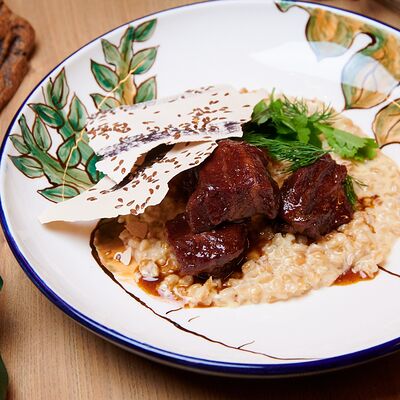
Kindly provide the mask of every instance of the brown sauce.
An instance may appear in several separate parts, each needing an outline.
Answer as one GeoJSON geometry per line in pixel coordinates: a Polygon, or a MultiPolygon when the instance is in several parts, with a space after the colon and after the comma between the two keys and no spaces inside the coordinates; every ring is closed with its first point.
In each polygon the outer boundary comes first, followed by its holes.
{"type": "Polygon", "coordinates": [[[160,296],[159,292],[158,291],[158,287],[161,280],[160,278],[150,279],[145,279],[141,277],[138,282],[138,286],[147,293],[156,296],[160,296]]]}
{"type": "Polygon", "coordinates": [[[378,201],[379,197],[378,195],[372,195],[374,196],[369,196],[363,197],[358,199],[357,206],[357,210],[359,211],[363,211],[367,208],[375,207],[374,206],[377,201],[378,201]]]}
{"type": "Polygon", "coordinates": [[[356,273],[351,270],[353,269],[349,269],[349,270],[345,272],[338,277],[334,283],[335,285],[339,285],[341,286],[353,284],[362,281],[366,281],[374,279],[376,275],[372,277],[367,276],[363,277],[360,273],[356,273]]]}

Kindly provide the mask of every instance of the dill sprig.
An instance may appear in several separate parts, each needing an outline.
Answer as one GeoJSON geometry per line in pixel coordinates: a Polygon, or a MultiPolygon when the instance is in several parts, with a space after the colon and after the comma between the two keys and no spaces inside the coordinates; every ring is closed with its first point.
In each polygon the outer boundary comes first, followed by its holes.
{"type": "Polygon", "coordinates": [[[301,99],[295,99],[291,100],[285,96],[278,98],[274,98],[274,91],[268,100],[263,100],[256,104],[251,117],[251,121],[243,126],[245,133],[261,134],[270,139],[275,139],[277,138],[288,141],[296,141],[322,148],[321,136],[325,138],[330,148],[337,154],[343,158],[361,161],[374,158],[376,154],[377,144],[373,139],[357,136],[349,132],[338,129],[332,125],[335,118],[337,115],[331,106],[324,106],[322,109],[311,112],[306,102],[301,99]]]}
{"type": "Polygon", "coordinates": [[[348,200],[354,209],[356,205],[357,201],[357,196],[355,192],[354,187],[353,178],[349,175],[347,175],[343,184],[346,195],[348,200]]]}
{"type": "Polygon", "coordinates": [[[270,156],[276,160],[281,161],[288,161],[290,164],[288,171],[292,172],[300,168],[312,164],[322,156],[329,152],[315,146],[297,141],[285,141],[278,139],[270,139],[260,134],[252,134],[245,134],[243,138],[245,141],[256,146],[267,148],[270,156]]]}

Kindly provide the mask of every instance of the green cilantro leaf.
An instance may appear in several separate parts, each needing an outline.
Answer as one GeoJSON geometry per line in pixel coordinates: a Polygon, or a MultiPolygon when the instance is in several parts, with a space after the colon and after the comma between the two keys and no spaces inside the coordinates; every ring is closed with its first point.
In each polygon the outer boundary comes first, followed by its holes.
{"type": "Polygon", "coordinates": [[[323,124],[317,124],[317,126],[325,137],[332,150],[340,156],[347,159],[353,159],[357,161],[362,161],[366,159],[373,159],[376,155],[376,150],[378,147],[377,143],[371,138],[360,137],[339,129],[323,124]]]}

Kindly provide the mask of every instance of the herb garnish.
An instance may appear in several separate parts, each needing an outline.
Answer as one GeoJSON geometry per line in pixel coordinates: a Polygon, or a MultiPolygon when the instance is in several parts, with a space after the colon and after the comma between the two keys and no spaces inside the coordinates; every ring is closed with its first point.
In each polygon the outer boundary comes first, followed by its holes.
{"type": "Polygon", "coordinates": [[[343,184],[346,195],[347,198],[350,203],[354,209],[357,202],[357,196],[355,192],[353,182],[353,178],[349,175],[347,175],[343,184]]]}
{"type": "MultiPolygon", "coordinates": [[[[254,107],[251,120],[243,125],[244,134],[243,139],[247,142],[254,145],[267,148],[271,157],[277,160],[291,162],[288,170],[292,172],[302,167],[312,164],[325,154],[332,151],[343,158],[359,161],[367,159],[373,159],[376,155],[377,143],[372,139],[357,136],[349,132],[336,128],[332,124],[336,115],[332,107],[326,107],[311,113],[306,102],[298,99],[290,100],[285,96],[275,99],[273,91],[268,102],[262,100],[254,107]],[[328,151],[322,148],[322,139],[324,137],[329,147],[328,151]]],[[[348,175],[343,184],[346,195],[353,208],[355,207],[357,200],[352,177],[348,175]]]]}
{"type": "Polygon", "coordinates": [[[304,143],[297,141],[284,141],[280,139],[269,139],[262,135],[255,133],[251,134],[244,134],[243,139],[249,143],[259,147],[266,147],[270,156],[279,161],[289,161],[290,165],[288,171],[292,172],[300,168],[311,164],[318,160],[323,155],[329,152],[313,145],[304,143]]]}
{"type": "MultiPolygon", "coordinates": [[[[300,142],[304,144],[309,144],[321,149],[322,147],[321,135],[325,138],[331,150],[343,158],[352,159],[358,161],[375,158],[377,145],[373,139],[360,137],[348,132],[333,127],[332,124],[336,115],[334,111],[331,107],[325,107],[321,110],[310,113],[309,109],[305,101],[297,99],[291,101],[285,96],[276,99],[272,93],[268,102],[262,100],[254,107],[250,122],[244,124],[245,140],[254,142],[255,139],[250,139],[252,135],[257,135],[259,140],[260,136],[269,139],[274,139],[288,141],[300,142]]],[[[297,165],[304,166],[314,162],[313,158],[307,163],[307,156],[302,163],[297,160],[297,165]]]]}

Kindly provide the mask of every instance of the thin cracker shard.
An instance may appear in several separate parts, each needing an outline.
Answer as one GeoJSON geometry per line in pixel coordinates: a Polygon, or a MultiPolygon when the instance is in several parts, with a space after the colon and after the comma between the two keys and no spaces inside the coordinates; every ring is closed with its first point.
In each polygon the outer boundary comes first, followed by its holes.
{"type": "Polygon", "coordinates": [[[170,170],[169,174],[164,174],[164,170],[168,167],[169,163],[161,163],[157,162],[138,171],[136,176],[127,182],[125,185],[118,187],[113,180],[107,177],[103,178],[90,192],[85,192],[67,201],[55,204],[49,207],[39,218],[40,222],[45,223],[56,221],[82,221],[95,220],[101,218],[110,218],[131,213],[138,214],[143,212],[146,207],[153,205],[159,204],[168,192],[168,183],[174,176],[187,169],[191,168],[190,164],[196,161],[201,161],[194,159],[197,151],[203,152],[202,161],[208,157],[216,147],[217,143],[203,142],[198,143],[190,143],[188,147],[186,143],[179,143],[166,153],[165,158],[170,159],[180,159],[180,167],[176,169],[170,170]],[[157,182],[152,182],[142,179],[142,175],[150,176],[155,173],[164,175],[164,180],[157,182]],[[189,159],[182,157],[182,150],[189,149],[192,155],[189,159]],[[90,202],[89,198],[97,199],[90,202]]]}
{"type": "Polygon", "coordinates": [[[227,86],[211,88],[218,94],[210,107],[210,91],[200,91],[200,94],[190,93],[185,93],[184,98],[174,96],[172,103],[167,99],[134,105],[130,107],[118,108],[108,112],[100,114],[102,119],[92,116],[88,123],[88,135],[91,146],[101,158],[95,167],[116,182],[120,182],[124,176],[122,169],[116,169],[121,158],[126,158],[125,172],[130,170],[139,156],[159,145],[165,143],[175,144],[180,142],[199,141],[214,141],[229,137],[241,137],[242,133],[235,127],[241,119],[248,120],[251,115],[251,108],[242,107],[248,104],[255,104],[267,94],[263,91],[259,91],[242,94],[227,86]],[[121,126],[126,134],[121,138],[121,126]],[[134,110],[134,116],[129,115],[129,110],[134,110]],[[158,114],[152,114],[155,107],[158,114]],[[229,91],[229,96],[223,95],[229,91]],[[230,124],[234,127],[232,132],[230,124]],[[229,115],[228,121],[225,115],[229,115]],[[181,117],[177,117],[179,113],[181,117]]]}

